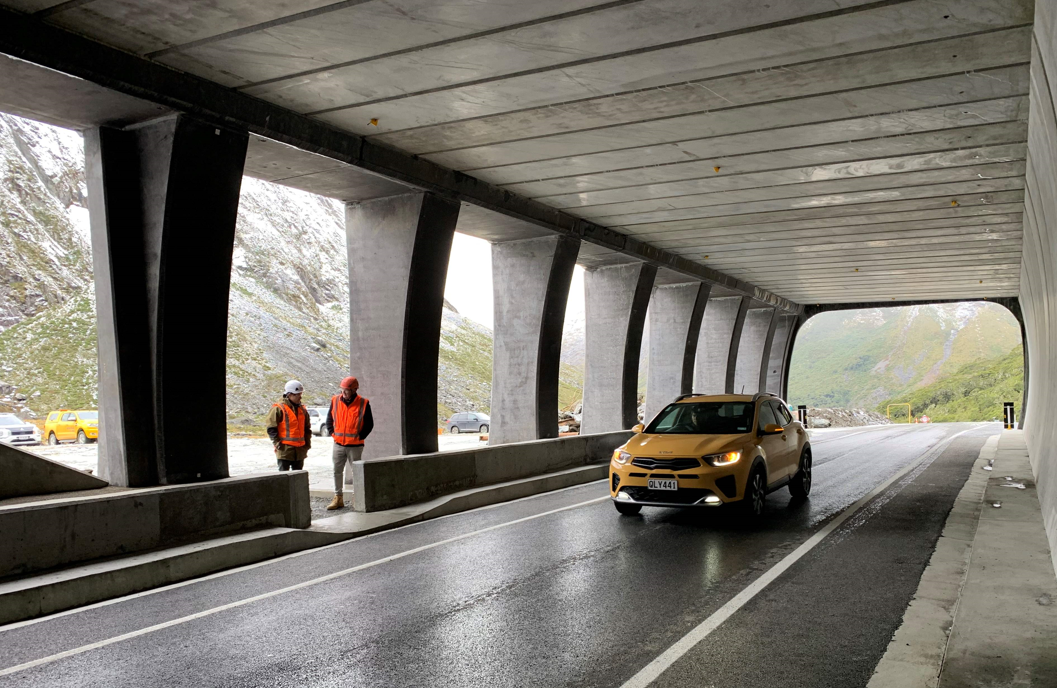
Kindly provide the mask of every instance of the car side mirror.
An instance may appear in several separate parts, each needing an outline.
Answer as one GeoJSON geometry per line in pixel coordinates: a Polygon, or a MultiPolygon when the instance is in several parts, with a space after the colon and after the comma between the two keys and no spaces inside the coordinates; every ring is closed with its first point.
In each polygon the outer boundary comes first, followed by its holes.
{"type": "Polygon", "coordinates": [[[775,424],[767,424],[764,428],[764,434],[777,434],[783,432],[784,428],[782,426],[775,424]]]}
{"type": "Polygon", "coordinates": [[[636,433],[640,433],[644,432],[644,425],[640,423],[633,426],[632,431],[636,433]]]}

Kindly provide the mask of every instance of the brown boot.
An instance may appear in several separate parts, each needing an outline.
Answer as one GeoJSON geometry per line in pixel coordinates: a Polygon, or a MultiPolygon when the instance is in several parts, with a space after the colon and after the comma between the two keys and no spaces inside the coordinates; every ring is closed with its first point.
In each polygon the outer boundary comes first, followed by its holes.
{"type": "Polygon", "coordinates": [[[340,509],[344,507],[343,495],[336,494],[330,504],[325,508],[328,510],[335,510],[340,509]]]}

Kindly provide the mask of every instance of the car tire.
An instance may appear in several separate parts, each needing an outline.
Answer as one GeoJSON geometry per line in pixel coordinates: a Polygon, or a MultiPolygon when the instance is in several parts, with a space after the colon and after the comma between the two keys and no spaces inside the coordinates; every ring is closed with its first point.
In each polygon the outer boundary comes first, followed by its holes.
{"type": "Polygon", "coordinates": [[[487,425],[481,425],[479,429],[480,434],[485,434],[489,432],[489,426],[487,425]]]}
{"type": "Polygon", "coordinates": [[[638,504],[625,503],[618,501],[614,501],[615,508],[621,515],[628,516],[638,515],[641,510],[642,506],[638,504]]]}
{"type": "Polygon", "coordinates": [[[59,444],[59,442],[54,432],[50,432],[48,438],[48,445],[55,446],[59,444]]]}
{"type": "Polygon", "coordinates": [[[765,473],[762,468],[756,468],[750,474],[746,484],[744,497],[741,502],[742,511],[751,518],[758,518],[763,515],[766,492],[766,482],[765,473]]]}
{"type": "Polygon", "coordinates": [[[77,439],[77,444],[88,444],[88,439],[86,435],[83,430],[78,430],[77,439]]]}
{"type": "Polygon", "coordinates": [[[800,463],[798,471],[789,484],[789,490],[794,499],[804,499],[809,495],[812,481],[812,459],[810,449],[805,446],[800,459],[800,463]]]}
{"type": "Polygon", "coordinates": [[[458,426],[454,425],[450,428],[449,432],[453,434],[459,434],[460,430],[458,426]]]}
{"type": "Polygon", "coordinates": [[[328,437],[329,435],[327,431],[327,428],[325,424],[324,424],[320,426],[319,431],[319,436],[322,437],[328,437]]]}

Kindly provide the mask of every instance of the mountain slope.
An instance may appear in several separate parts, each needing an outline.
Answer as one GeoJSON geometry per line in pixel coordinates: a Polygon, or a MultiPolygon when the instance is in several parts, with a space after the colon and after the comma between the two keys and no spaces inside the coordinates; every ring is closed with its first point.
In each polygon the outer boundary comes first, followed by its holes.
{"type": "Polygon", "coordinates": [[[882,401],[876,409],[884,414],[887,405],[891,403],[910,403],[914,416],[928,415],[932,421],[987,421],[1002,418],[1003,402],[1013,401],[1019,416],[1023,392],[1023,346],[1017,346],[1006,355],[1000,358],[974,362],[964,366],[951,375],[906,394],[882,401]]]}
{"type": "Polygon", "coordinates": [[[789,402],[827,407],[872,408],[885,399],[925,386],[953,374],[968,363],[1002,357],[1020,342],[1019,324],[1006,309],[992,302],[967,303],[829,312],[811,318],[799,331],[791,363],[789,389],[789,402]]]}

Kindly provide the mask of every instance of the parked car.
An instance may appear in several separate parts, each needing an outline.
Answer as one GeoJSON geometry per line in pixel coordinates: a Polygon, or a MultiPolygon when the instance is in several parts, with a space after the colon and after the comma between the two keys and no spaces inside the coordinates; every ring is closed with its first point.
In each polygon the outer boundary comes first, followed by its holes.
{"type": "Polygon", "coordinates": [[[312,432],[317,435],[323,437],[328,436],[326,425],[326,421],[329,411],[329,407],[306,407],[309,415],[312,432]]]}
{"type": "Polygon", "coordinates": [[[490,417],[486,414],[482,413],[456,413],[447,421],[446,428],[448,432],[455,434],[465,431],[474,432],[487,433],[489,430],[490,417]]]}
{"type": "Polygon", "coordinates": [[[40,445],[40,435],[37,427],[22,420],[14,414],[3,412],[0,416],[0,442],[14,446],[40,445]]]}
{"type": "Polygon", "coordinates": [[[56,411],[50,412],[45,423],[44,434],[49,445],[57,445],[61,441],[75,440],[78,444],[85,444],[98,441],[98,410],[75,410],[63,409],[56,411]]]}

